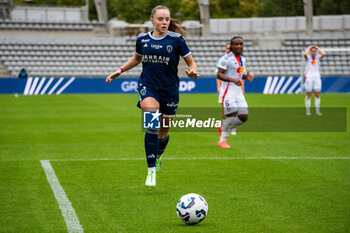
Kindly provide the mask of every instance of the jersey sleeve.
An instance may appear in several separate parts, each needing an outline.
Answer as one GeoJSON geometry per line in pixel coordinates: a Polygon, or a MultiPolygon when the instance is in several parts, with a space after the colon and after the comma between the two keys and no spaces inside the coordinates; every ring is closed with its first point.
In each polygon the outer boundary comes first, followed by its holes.
{"type": "Polygon", "coordinates": [[[184,58],[189,57],[187,56],[191,55],[191,52],[187,45],[187,44],[184,38],[182,37],[183,36],[179,37],[179,49],[180,55],[184,58]]]}
{"type": "Polygon", "coordinates": [[[141,37],[139,36],[136,41],[136,52],[135,50],[136,55],[141,56],[142,56],[142,52],[141,41],[141,37]]]}
{"type": "Polygon", "coordinates": [[[219,61],[218,68],[223,68],[221,69],[227,70],[227,68],[228,64],[226,59],[224,58],[226,57],[222,57],[219,61]]]}
{"type": "Polygon", "coordinates": [[[220,62],[221,64],[222,56],[220,59],[219,58],[216,64],[215,71],[217,73],[219,68],[220,62]]]}

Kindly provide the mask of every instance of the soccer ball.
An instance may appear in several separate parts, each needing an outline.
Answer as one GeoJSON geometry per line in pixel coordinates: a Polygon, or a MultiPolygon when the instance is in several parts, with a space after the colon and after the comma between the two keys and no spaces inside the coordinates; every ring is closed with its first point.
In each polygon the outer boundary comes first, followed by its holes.
{"type": "Polygon", "coordinates": [[[176,208],[177,214],[181,221],[187,224],[195,224],[199,223],[204,220],[204,219],[207,215],[208,209],[208,205],[204,198],[203,197],[199,195],[194,193],[190,193],[185,195],[181,197],[177,204],[176,208]]]}

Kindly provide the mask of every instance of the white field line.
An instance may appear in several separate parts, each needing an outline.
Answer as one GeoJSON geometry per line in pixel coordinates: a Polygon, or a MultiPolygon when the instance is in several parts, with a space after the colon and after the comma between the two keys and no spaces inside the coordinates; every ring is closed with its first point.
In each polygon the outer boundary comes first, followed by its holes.
{"type": "MultiPolygon", "coordinates": [[[[187,158],[181,157],[164,157],[165,160],[350,160],[350,157],[185,157],[187,158]]],[[[140,158],[102,158],[80,159],[52,159],[49,161],[137,161],[144,160],[147,158],[144,157],[140,158]]]]}
{"type": "Polygon", "coordinates": [[[58,179],[57,178],[49,160],[40,160],[41,164],[45,172],[48,182],[50,185],[56,199],[58,203],[67,226],[67,229],[69,233],[80,233],[84,232],[84,231],[79,221],[74,209],[65,192],[60,184],[58,179]]]}

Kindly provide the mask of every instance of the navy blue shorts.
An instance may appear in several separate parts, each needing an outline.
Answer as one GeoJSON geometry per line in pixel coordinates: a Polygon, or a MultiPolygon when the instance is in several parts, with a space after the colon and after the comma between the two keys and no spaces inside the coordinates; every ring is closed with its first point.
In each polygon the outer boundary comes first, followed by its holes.
{"type": "Polygon", "coordinates": [[[178,88],[161,88],[163,89],[157,91],[154,88],[148,87],[139,82],[137,90],[139,97],[139,101],[137,105],[140,109],[140,101],[148,97],[152,97],[158,101],[160,105],[160,111],[162,114],[171,115],[175,115],[177,110],[179,99],[179,95],[178,88]]]}

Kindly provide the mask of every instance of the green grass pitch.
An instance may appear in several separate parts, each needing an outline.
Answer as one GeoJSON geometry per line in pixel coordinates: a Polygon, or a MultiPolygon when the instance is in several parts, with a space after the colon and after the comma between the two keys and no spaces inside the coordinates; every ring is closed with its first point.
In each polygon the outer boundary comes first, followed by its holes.
{"type": "MultiPolygon", "coordinates": [[[[170,132],[170,142],[166,151],[162,169],[157,176],[157,185],[155,189],[145,189],[146,165],[141,128],[141,112],[136,107],[137,95],[86,95],[26,96],[0,95],[0,232],[67,232],[67,227],[39,160],[50,160],[59,181],[68,197],[85,232],[318,232],[350,232],[350,159],[289,159],[175,160],[165,158],[259,157],[350,157],[350,135],[348,126],[347,132],[329,133],[268,133],[238,132],[238,136],[230,136],[228,141],[232,149],[217,148],[218,132],[170,132]],[[192,192],[201,194],[209,204],[208,216],[202,223],[188,227],[177,218],[175,207],[178,199],[183,195],[192,192]],[[141,160],[115,160],[122,158],[141,160]]],[[[271,106],[304,107],[304,95],[275,95],[247,94],[246,98],[250,107],[266,107],[271,106]]],[[[182,94],[180,98],[181,107],[218,107],[216,94],[182,94]]],[[[347,115],[350,110],[350,94],[323,94],[321,106],[334,107],[347,107],[347,115]]],[[[347,126],[350,121],[347,117],[347,126]]]]}

